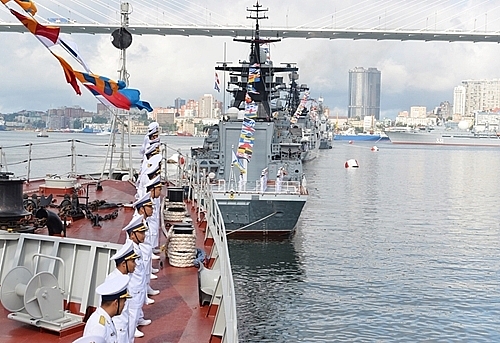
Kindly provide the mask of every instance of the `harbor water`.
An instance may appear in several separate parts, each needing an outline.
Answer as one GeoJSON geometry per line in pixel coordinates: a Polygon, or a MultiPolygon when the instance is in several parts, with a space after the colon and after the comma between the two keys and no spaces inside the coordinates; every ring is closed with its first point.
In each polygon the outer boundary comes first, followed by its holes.
{"type": "Polygon", "coordinates": [[[401,146],[378,142],[379,152],[370,151],[373,144],[337,142],[332,150],[320,150],[320,157],[305,166],[310,195],[295,236],[284,242],[258,242],[230,241],[231,259],[237,295],[240,342],[500,342],[500,223],[498,214],[500,202],[500,150],[493,148],[462,148],[401,146]],[[351,158],[358,160],[359,169],[344,169],[344,163],[351,158]]]}
{"type": "MultiPolygon", "coordinates": [[[[239,342],[500,342],[500,249],[499,194],[500,148],[477,148],[400,146],[378,142],[379,152],[370,151],[373,143],[358,143],[336,142],[332,150],[321,150],[319,158],[307,163],[305,169],[310,196],[302,214],[296,233],[291,239],[280,241],[229,241],[238,310],[239,342]],[[343,164],[350,159],[357,159],[358,169],[346,169],[343,164]]],[[[80,148],[77,162],[78,172],[93,172],[102,167],[102,157],[106,152],[102,145],[108,142],[108,137],[83,134],[49,133],[50,138],[37,138],[34,132],[0,132],[2,164],[25,160],[26,147],[4,148],[14,145],[76,139],[93,143],[80,148]]],[[[67,143],[63,151],[48,147],[33,146],[35,176],[69,171],[69,158],[55,159],[62,153],[71,154],[67,143]]],[[[169,156],[179,149],[186,154],[191,146],[201,146],[202,137],[161,137],[169,148],[169,156]]],[[[26,174],[26,165],[21,163],[9,168],[17,174],[26,174]]],[[[142,144],[142,136],[132,136],[132,143],[142,144]]]]}

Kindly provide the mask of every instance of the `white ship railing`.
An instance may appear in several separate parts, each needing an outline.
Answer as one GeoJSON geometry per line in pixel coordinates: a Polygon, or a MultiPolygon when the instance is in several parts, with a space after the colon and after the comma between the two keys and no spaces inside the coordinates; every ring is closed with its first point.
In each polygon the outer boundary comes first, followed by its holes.
{"type": "Polygon", "coordinates": [[[233,182],[226,182],[226,180],[217,180],[210,185],[213,193],[225,193],[236,192],[240,194],[297,194],[295,195],[304,194],[305,191],[300,182],[296,181],[281,181],[281,189],[277,188],[276,182],[267,182],[264,188],[260,180],[245,182],[241,184],[233,182]]]}
{"type": "MultiPolygon", "coordinates": [[[[19,178],[23,178],[28,181],[56,175],[63,176],[68,176],[85,175],[90,174],[95,175],[97,170],[96,165],[101,166],[106,156],[106,151],[110,145],[108,144],[98,144],[90,142],[86,142],[79,139],[70,139],[68,140],[57,140],[48,142],[30,143],[9,146],[5,145],[0,145],[0,172],[12,172],[19,178]]],[[[140,159],[135,157],[132,161],[132,165],[139,165],[140,159]]],[[[138,144],[130,144],[129,147],[138,147],[138,144]]],[[[116,146],[112,143],[111,148],[116,150],[116,146]]],[[[120,152],[115,151],[115,155],[120,152]]]]}
{"type": "Polygon", "coordinates": [[[222,334],[222,342],[229,343],[238,343],[238,338],[236,304],[235,292],[226,234],[224,221],[220,210],[214,197],[209,184],[202,179],[200,182],[191,185],[194,198],[198,203],[199,213],[204,212],[207,223],[207,231],[206,236],[213,239],[217,252],[217,262],[220,269],[220,281],[222,290],[222,294],[215,321],[212,330],[212,334],[219,332],[222,334]]]}

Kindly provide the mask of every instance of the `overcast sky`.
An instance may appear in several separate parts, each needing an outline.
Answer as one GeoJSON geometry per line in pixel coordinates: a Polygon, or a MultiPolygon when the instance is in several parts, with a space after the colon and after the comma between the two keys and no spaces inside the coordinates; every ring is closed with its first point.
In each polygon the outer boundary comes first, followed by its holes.
{"type": "MultiPolygon", "coordinates": [[[[374,67],[381,71],[382,82],[381,103],[382,116],[395,117],[399,111],[409,110],[410,106],[426,106],[430,110],[442,101],[453,101],[453,88],[466,79],[496,79],[500,77],[500,45],[492,43],[409,42],[287,39],[271,46],[271,58],[276,66],[283,62],[296,62],[299,68],[300,82],[308,85],[314,98],[322,96],[327,106],[340,115],[345,115],[348,102],[348,70],[357,67],[374,67]]],[[[269,0],[262,2],[270,19],[262,21],[261,27],[294,27],[302,25],[317,27],[323,26],[371,28],[400,28],[474,30],[500,30],[499,4],[495,1],[447,1],[385,0],[379,1],[269,0]]],[[[139,88],[143,100],[149,101],[153,107],[173,106],[175,98],[198,99],[204,94],[212,94],[222,101],[222,93],[214,91],[214,66],[224,58],[224,43],[227,50],[226,60],[235,63],[248,57],[248,45],[235,42],[230,38],[158,36],[134,36],[132,45],[128,50],[128,68],[130,75],[130,88],[139,88]]],[[[66,82],[61,68],[56,60],[31,34],[0,33],[0,114],[23,110],[45,110],[56,107],[77,105],[95,112],[97,101],[83,88],[81,96],[77,96],[66,82]]],[[[235,0],[150,1],[157,7],[156,11],[141,10],[141,1],[129,0],[135,8],[130,21],[141,20],[154,24],[161,23],[252,25],[244,11],[255,2],[235,0]],[[164,6],[168,3],[175,3],[177,7],[171,10],[164,6]]],[[[79,45],[80,52],[94,73],[117,79],[119,65],[119,51],[110,44],[110,37],[103,35],[74,35],[70,38],[79,45]]],[[[43,7],[58,7],[49,0],[38,0],[40,18],[53,17],[53,13],[44,13],[43,7]]],[[[5,9],[0,8],[0,21],[15,21],[5,9]]],[[[100,1],[116,8],[115,0],[100,1]]],[[[66,55],[62,55],[77,69],[77,65],[66,55]]],[[[96,3],[89,0],[80,0],[84,3],[96,3]]],[[[61,15],[74,16],[60,11],[61,15]]]]}

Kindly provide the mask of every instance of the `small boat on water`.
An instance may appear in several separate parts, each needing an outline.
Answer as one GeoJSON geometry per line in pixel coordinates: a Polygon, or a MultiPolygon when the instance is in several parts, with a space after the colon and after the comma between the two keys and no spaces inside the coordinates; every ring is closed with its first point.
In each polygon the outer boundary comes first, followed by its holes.
{"type": "Polygon", "coordinates": [[[44,129],[42,130],[41,130],[37,133],[37,137],[41,137],[44,138],[49,137],[49,136],[46,130],[44,129]]]}

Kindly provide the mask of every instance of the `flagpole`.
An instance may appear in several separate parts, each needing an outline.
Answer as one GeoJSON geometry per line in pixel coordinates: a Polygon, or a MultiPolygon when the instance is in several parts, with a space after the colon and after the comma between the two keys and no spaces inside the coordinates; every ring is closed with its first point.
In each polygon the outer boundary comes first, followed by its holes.
{"type": "Polygon", "coordinates": [[[226,69],[228,65],[233,63],[226,60],[226,42],[224,42],[223,55],[223,61],[221,62],[216,62],[216,64],[221,64],[223,67],[223,74],[224,72],[223,79],[223,104],[222,115],[224,115],[227,110],[226,105],[226,69]]]}
{"type": "Polygon", "coordinates": [[[227,67],[226,58],[226,42],[224,42],[223,55],[224,65],[223,86],[223,109],[222,113],[223,115],[226,110],[226,65],[227,67]]]}

